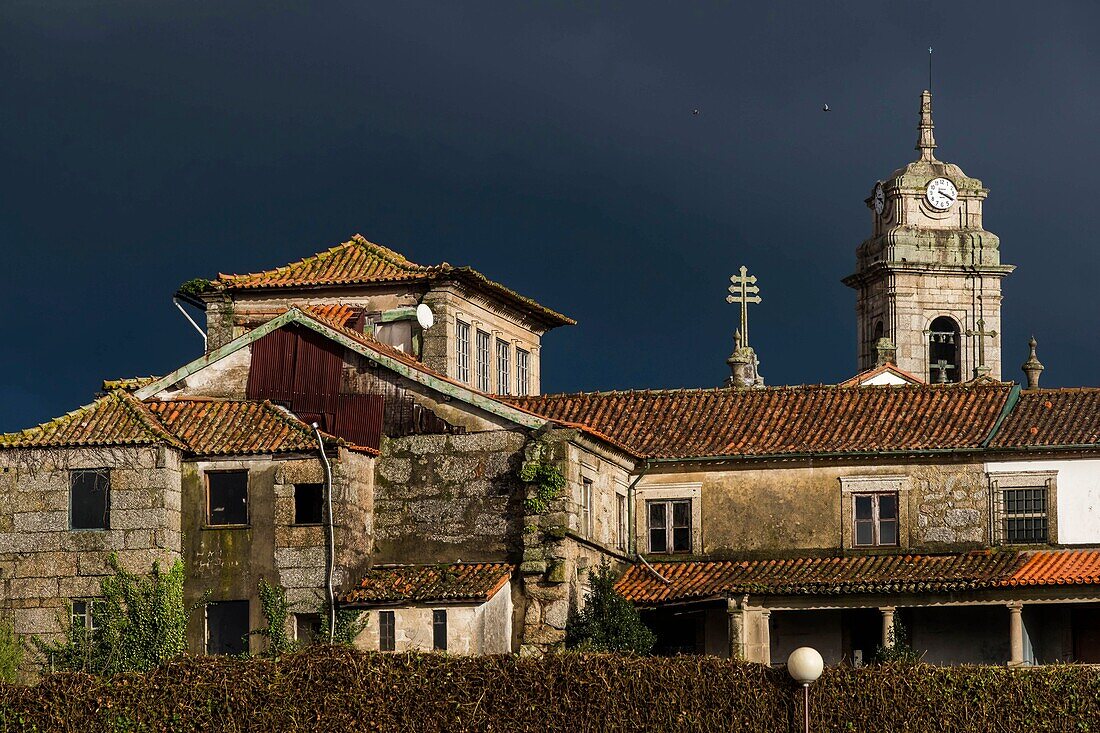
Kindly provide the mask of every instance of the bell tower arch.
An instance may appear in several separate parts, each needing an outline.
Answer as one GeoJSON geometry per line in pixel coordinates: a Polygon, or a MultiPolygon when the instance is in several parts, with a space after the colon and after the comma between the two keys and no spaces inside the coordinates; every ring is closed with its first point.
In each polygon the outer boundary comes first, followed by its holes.
{"type": "Polygon", "coordinates": [[[989,192],[979,179],[968,177],[957,165],[936,159],[931,92],[922,92],[918,142],[919,158],[876,183],[865,202],[872,214],[872,235],[858,246],[856,271],[842,281],[857,292],[857,366],[860,371],[874,367],[884,344],[895,349],[897,366],[934,382],[959,382],[986,375],[1000,379],[1001,281],[1015,266],[1000,263],[999,237],[983,228],[982,206],[989,192]]]}

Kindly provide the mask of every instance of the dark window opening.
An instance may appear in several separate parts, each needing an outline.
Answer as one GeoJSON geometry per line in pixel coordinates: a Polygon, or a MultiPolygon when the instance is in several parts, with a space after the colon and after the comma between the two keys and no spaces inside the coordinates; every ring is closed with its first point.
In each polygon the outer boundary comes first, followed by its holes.
{"type": "Polygon", "coordinates": [[[887,494],[862,494],[853,496],[853,510],[854,546],[896,546],[898,542],[898,496],[895,492],[887,494]]]}
{"type": "Polygon", "coordinates": [[[1016,488],[1003,490],[1003,529],[1005,541],[1010,544],[1048,543],[1047,490],[1044,486],[1033,488],[1016,488]]]}
{"type": "Polygon", "coordinates": [[[222,471],[207,473],[208,493],[208,507],[207,524],[212,526],[231,525],[244,525],[248,523],[247,499],[248,471],[222,471]]]}
{"type": "Polygon", "coordinates": [[[95,599],[74,599],[71,604],[71,627],[73,630],[80,629],[85,629],[92,632],[96,627],[94,621],[93,608],[95,603],[95,599]]]}
{"type": "Polygon", "coordinates": [[[294,484],[294,524],[321,524],[323,516],[323,484],[315,483],[308,484],[294,484]]]}
{"type": "Polygon", "coordinates": [[[70,529],[109,529],[109,513],[110,475],[107,469],[71,470],[70,477],[71,482],[70,501],[70,529]]]}
{"type": "Polygon", "coordinates": [[[249,603],[246,599],[239,601],[229,601],[211,602],[206,605],[206,622],[207,630],[206,653],[212,655],[239,655],[248,650],[249,619],[249,603]]]}
{"type": "Polygon", "coordinates": [[[322,637],[322,627],[320,614],[314,613],[297,613],[293,615],[294,621],[295,640],[304,645],[308,645],[318,643],[322,637]]]}
{"type": "Polygon", "coordinates": [[[692,548],[691,503],[689,499],[668,501],[664,500],[647,502],[649,553],[671,553],[690,552],[692,548]]]}
{"type": "Polygon", "coordinates": [[[379,650],[389,652],[395,651],[396,647],[395,615],[393,611],[381,611],[379,614],[379,650]]]}
{"type": "Polygon", "coordinates": [[[447,610],[433,610],[433,649],[439,651],[447,651],[447,610]]]}
{"type": "Polygon", "coordinates": [[[941,316],[932,321],[929,333],[929,382],[934,384],[943,382],[954,383],[961,381],[960,350],[960,330],[958,325],[951,317],[941,316]]]}

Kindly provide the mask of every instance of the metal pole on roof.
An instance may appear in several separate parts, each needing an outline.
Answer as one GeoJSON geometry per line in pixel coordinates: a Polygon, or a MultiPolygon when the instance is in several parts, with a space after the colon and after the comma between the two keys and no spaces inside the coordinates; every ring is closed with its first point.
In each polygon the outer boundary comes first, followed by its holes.
{"type": "Polygon", "coordinates": [[[202,337],[204,345],[204,353],[207,349],[207,335],[183,307],[178,298],[173,298],[173,302],[179,310],[200,335],[202,337]]]}
{"type": "Polygon", "coordinates": [[[326,537],[326,585],[329,616],[329,644],[334,643],[335,639],[336,611],[334,589],[334,533],[332,499],[332,474],[331,467],[324,449],[324,445],[318,424],[314,422],[312,426],[318,445],[320,456],[324,470],[324,490],[326,505],[325,527],[326,537]]]}

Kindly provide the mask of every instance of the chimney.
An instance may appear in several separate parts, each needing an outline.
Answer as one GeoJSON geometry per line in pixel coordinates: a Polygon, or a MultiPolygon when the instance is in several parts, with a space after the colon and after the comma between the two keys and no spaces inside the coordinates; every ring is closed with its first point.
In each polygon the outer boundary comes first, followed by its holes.
{"type": "Polygon", "coordinates": [[[1033,335],[1029,341],[1030,352],[1028,360],[1021,367],[1025,374],[1027,379],[1027,389],[1032,390],[1038,390],[1040,377],[1045,367],[1038,359],[1036,352],[1037,342],[1033,335]]]}

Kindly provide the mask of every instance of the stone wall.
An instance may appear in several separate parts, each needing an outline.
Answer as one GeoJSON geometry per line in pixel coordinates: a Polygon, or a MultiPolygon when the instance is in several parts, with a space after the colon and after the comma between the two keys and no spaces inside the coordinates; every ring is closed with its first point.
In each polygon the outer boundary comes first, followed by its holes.
{"type": "Polygon", "coordinates": [[[0,608],[12,611],[16,633],[50,638],[60,632],[69,621],[69,600],[99,596],[101,578],[112,573],[106,560],[116,551],[121,565],[132,572],[148,573],[155,561],[166,566],[181,557],[181,498],[180,459],[176,451],[155,447],[2,451],[0,459],[0,608]],[[110,473],[109,530],[70,530],[70,469],[108,468],[110,473]]]}
{"type": "Polygon", "coordinates": [[[985,546],[989,540],[988,514],[989,490],[982,463],[946,460],[942,463],[836,464],[818,466],[771,464],[716,471],[650,472],[638,486],[636,508],[638,537],[645,537],[645,496],[664,487],[679,487],[687,493],[692,485],[699,487],[701,507],[694,530],[701,536],[702,553],[709,556],[770,557],[779,555],[824,554],[852,550],[850,490],[858,490],[858,481],[871,481],[873,490],[895,487],[899,494],[900,548],[916,551],[961,551],[985,546]]]}
{"type": "Polygon", "coordinates": [[[377,460],[375,496],[375,562],[384,563],[451,562],[460,560],[468,562],[506,560],[518,552],[520,505],[523,487],[517,476],[527,436],[521,431],[495,431],[462,435],[424,435],[382,440],[382,455],[377,460]]]}

